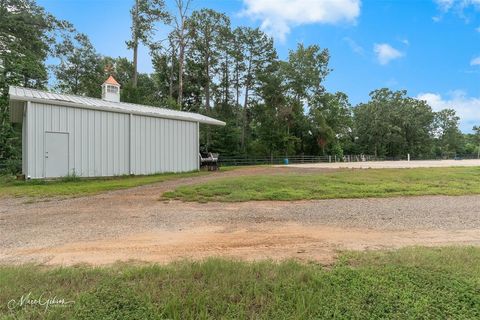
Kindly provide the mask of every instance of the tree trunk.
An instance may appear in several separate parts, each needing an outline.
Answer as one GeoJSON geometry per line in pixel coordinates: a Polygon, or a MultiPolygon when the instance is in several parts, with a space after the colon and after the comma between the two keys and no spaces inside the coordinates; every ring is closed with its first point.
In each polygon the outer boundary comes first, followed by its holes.
{"type": "Polygon", "coordinates": [[[240,88],[239,79],[239,67],[237,63],[236,76],[235,74],[236,80],[235,79],[236,93],[236,107],[238,107],[239,103],[240,88]]]}
{"type": "Polygon", "coordinates": [[[207,113],[209,113],[210,109],[210,75],[209,73],[210,69],[209,62],[210,64],[209,57],[209,56],[208,53],[205,59],[205,66],[206,82],[204,90],[205,98],[205,105],[207,113]]]}
{"type": "MultiPolygon", "coordinates": [[[[204,89],[205,99],[206,114],[210,117],[210,79],[209,70],[210,72],[209,66],[210,60],[209,62],[209,57],[208,52],[205,61],[206,84],[204,89]]],[[[210,126],[207,126],[206,131],[206,149],[208,152],[210,143],[211,137],[210,126]]]]}
{"type": "Polygon", "coordinates": [[[229,88],[230,83],[229,80],[229,73],[228,64],[229,60],[228,57],[228,53],[229,52],[225,51],[225,56],[224,75],[224,92],[225,96],[224,97],[224,104],[226,105],[228,104],[229,88]]]}
{"type": "Polygon", "coordinates": [[[179,66],[178,83],[179,81],[178,88],[178,97],[177,102],[180,108],[180,110],[182,109],[183,93],[183,84],[184,54],[185,47],[184,42],[183,36],[182,34],[182,39],[180,39],[179,52],[179,66]]]}
{"type": "Polygon", "coordinates": [[[173,47],[172,46],[171,61],[170,71],[169,80],[169,95],[170,99],[173,99],[173,85],[174,67],[174,57],[175,51],[173,47]]]}
{"type": "Polygon", "coordinates": [[[247,116],[247,108],[249,91],[248,82],[250,81],[247,81],[245,92],[245,97],[244,102],[242,127],[242,133],[241,140],[242,150],[245,151],[246,130],[247,116]]]}
{"type": "Polygon", "coordinates": [[[247,109],[249,93],[251,79],[252,57],[250,56],[248,65],[248,69],[246,78],[245,89],[245,96],[244,101],[243,116],[242,131],[241,142],[242,150],[245,151],[246,130],[247,118],[247,109]]]}
{"type": "Polygon", "coordinates": [[[133,24],[134,28],[133,33],[133,68],[132,87],[135,88],[137,87],[138,76],[137,72],[138,58],[138,41],[137,30],[138,10],[139,5],[138,1],[140,0],[136,0],[135,5],[135,14],[133,24]]]}
{"type": "MultiPolygon", "coordinates": [[[[133,68],[132,87],[135,88],[137,87],[138,77],[137,69],[138,59],[138,43],[135,43],[133,49],[133,68]]],[[[138,41],[137,39],[136,41],[138,41]]]]}

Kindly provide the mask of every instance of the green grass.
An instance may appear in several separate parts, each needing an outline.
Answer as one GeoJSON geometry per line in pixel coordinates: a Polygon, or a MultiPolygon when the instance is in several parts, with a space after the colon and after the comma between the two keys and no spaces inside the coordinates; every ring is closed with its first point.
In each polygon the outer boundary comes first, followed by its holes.
{"type": "MultiPolygon", "coordinates": [[[[49,181],[43,180],[17,181],[10,177],[0,177],[0,197],[4,196],[45,198],[52,197],[72,197],[96,194],[108,191],[123,189],[175,179],[189,177],[195,177],[209,174],[209,172],[203,171],[198,172],[178,173],[170,173],[154,175],[140,176],[123,176],[107,178],[83,179],[76,177],[66,177],[62,179],[49,181]]],[[[222,168],[222,171],[231,169],[222,168]]]]}
{"type": "Polygon", "coordinates": [[[77,267],[51,268],[31,266],[0,266],[0,318],[5,319],[251,319],[454,319],[478,319],[480,315],[480,249],[471,247],[447,247],[434,249],[420,248],[409,248],[391,252],[347,253],[333,266],[325,268],[313,263],[303,264],[291,261],[279,263],[265,262],[251,263],[212,259],[201,262],[180,262],[165,266],[151,265],[137,266],[125,264],[119,264],[106,268],[77,267]],[[55,297],[76,302],[64,307],[51,307],[46,311],[40,306],[17,307],[9,311],[8,303],[12,298],[17,300],[30,292],[33,299],[43,295],[44,299],[55,297]]]}
{"type": "Polygon", "coordinates": [[[431,195],[455,195],[480,194],[480,167],[452,167],[446,168],[390,169],[366,169],[346,170],[317,173],[246,176],[217,180],[195,185],[179,187],[173,191],[164,193],[163,198],[198,202],[217,201],[233,202],[259,200],[283,200],[287,201],[317,199],[378,197],[431,195]]]}

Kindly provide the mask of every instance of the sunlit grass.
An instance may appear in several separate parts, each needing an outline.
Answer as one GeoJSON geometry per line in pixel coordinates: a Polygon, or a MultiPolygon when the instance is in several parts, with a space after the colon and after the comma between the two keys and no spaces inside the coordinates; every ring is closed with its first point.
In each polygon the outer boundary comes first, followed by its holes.
{"type": "Polygon", "coordinates": [[[337,171],[316,173],[249,176],[222,179],[190,186],[182,186],[172,191],[164,193],[163,198],[203,202],[212,201],[223,201],[228,202],[262,200],[298,200],[344,198],[384,197],[430,195],[455,195],[480,194],[480,167],[451,167],[447,168],[386,169],[349,169],[337,171]]]}
{"type": "MultiPolygon", "coordinates": [[[[50,197],[69,197],[89,195],[110,191],[130,188],[138,186],[189,177],[196,177],[210,174],[212,172],[202,171],[197,172],[177,173],[169,173],[153,175],[139,176],[122,176],[107,178],[102,178],[86,179],[67,177],[63,179],[50,181],[42,180],[19,181],[13,180],[13,177],[0,177],[0,197],[4,196],[23,197],[39,197],[43,198],[50,197]]],[[[222,171],[235,169],[233,168],[221,168],[222,171]]]]}
{"type": "Polygon", "coordinates": [[[419,248],[410,248],[389,252],[384,251],[365,253],[352,252],[342,255],[336,264],[327,268],[313,263],[300,263],[292,261],[277,263],[267,261],[251,263],[227,260],[212,259],[201,262],[179,262],[164,266],[120,264],[103,268],[80,267],[52,268],[32,266],[0,266],[0,315],[14,319],[235,319],[458,319],[474,319],[480,317],[480,249],[471,247],[448,247],[435,249],[419,248]],[[9,310],[7,304],[12,299],[17,299],[30,292],[33,298],[42,295],[46,298],[55,296],[76,302],[66,307],[51,307],[45,312],[42,307],[34,306],[19,307],[9,310]]]}

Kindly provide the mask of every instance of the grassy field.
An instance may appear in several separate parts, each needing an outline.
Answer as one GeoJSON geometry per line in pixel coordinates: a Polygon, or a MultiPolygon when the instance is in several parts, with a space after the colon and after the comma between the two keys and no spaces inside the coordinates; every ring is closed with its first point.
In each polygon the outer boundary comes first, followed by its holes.
{"type": "Polygon", "coordinates": [[[17,181],[10,177],[0,177],[0,196],[29,197],[70,197],[96,194],[107,191],[123,189],[170,180],[187,177],[194,177],[209,174],[208,172],[200,171],[201,172],[179,173],[173,173],[142,176],[123,176],[108,178],[89,179],[69,178],[58,180],[47,181],[43,180],[17,181]]]}
{"type": "Polygon", "coordinates": [[[433,195],[455,195],[480,194],[480,167],[451,167],[447,168],[390,169],[362,169],[303,174],[292,174],[253,176],[246,176],[234,178],[222,179],[196,185],[179,187],[175,190],[164,194],[163,198],[203,202],[212,201],[222,201],[229,202],[259,200],[295,200],[341,198],[383,197],[400,196],[433,195]]]}
{"type": "Polygon", "coordinates": [[[411,248],[390,252],[351,253],[343,255],[336,265],[326,268],[313,264],[259,262],[251,263],[212,259],[202,262],[181,262],[165,266],[152,265],[140,266],[121,264],[106,268],[73,267],[52,269],[44,267],[26,266],[0,266],[0,313],[3,319],[218,319],[332,319],[375,319],[394,318],[399,319],[480,318],[480,249],[469,247],[449,247],[435,249],[411,248]],[[45,306],[21,305],[21,296],[29,294],[31,299],[37,299],[42,295],[43,302],[54,297],[75,302],[64,306],[52,305],[45,312],[45,306]]]}

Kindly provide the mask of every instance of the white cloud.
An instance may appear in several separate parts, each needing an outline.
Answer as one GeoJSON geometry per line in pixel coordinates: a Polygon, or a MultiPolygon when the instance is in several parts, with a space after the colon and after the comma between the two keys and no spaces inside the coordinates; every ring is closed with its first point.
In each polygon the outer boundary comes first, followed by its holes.
{"type": "Polygon", "coordinates": [[[343,39],[349,46],[352,50],[354,52],[360,55],[364,55],[365,51],[363,47],[358,44],[357,42],[352,39],[348,37],[343,38],[343,39]]]}
{"type": "Polygon", "coordinates": [[[445,11],[449,11],[447,10],[451,9],[455,2],[455,0],[435,0],[435,1],[441,10],[445,11]]]}
{"type": "Polygon", "coordinates": [[[480,0],[434,0],[438,7],[441,12],[440,14],[431,18],[436,22],[440,22],[442,19],[444,14],[448,13],[448,12],[452,11],[462,18],[467,22],[470,20],[464,13],[467,8],[472,7],[476,9],[480,9],[480,0]]]}
{"type": "MultiPolygon", "coordinates": [[[[466,14],[466,12],[470,7],[476,10],[480,10],[480,0],[434,0],[438,7],[440,11],[438,15],[432,17],[434,22],[440,22],[447,13],[452,12],[456,15],[462,19],[468,24],[471,20],[471,14],[466,14]]],[[[480,27],[476,30],[480,32],[480,27]]],[[[474,17],[476,14],[474,12],[474,17]]]]}
{"type": "Polygon", "coordinates": [[[431,106],[434,111],[439,111],[447,108],[454,109],[460,118],[460,126],[463,131],[471,131],[473,125],[480,125],[480,97],[469,97],[465,91],[459,90],[448,93],[448,97],[443,97],[437,93],[421,93],[416,98],[420,100],[424,100],[431,106]]]}
{"type": "Polygon", "coordinates": [[[475,66],[479,65],[480,67],[480,56],[477,57],[472,59],[470,63],[471,66],[475,66]]]}
{"type": "Polygon", "coordinates": [[[243,0],[245,5],[245,10],[241,13],[254,19],[258,19],[262,21],[261,28],[273,36],[283,41],[292,27],[304,24],[320,23],[333,24],[344,22],[354,23],[360,12],[360,0],[243,0]]]}
{"type": "Polygon", "coordinates": [[[480,0],[435,0],[435,1],[441,10],[446,12],[454,8],[463,9],[470,6],[480,7],[480,0]]]}
{"type": "Polygon", "coordinates": [[[377,58],[378,62],[382,65],[386,65],[393,60],[400,58],[404,56],[404,54],[390,45],[385,43],[381,43],[383,44],[375,44],[374,47],[374,52],[377,58]]]}

